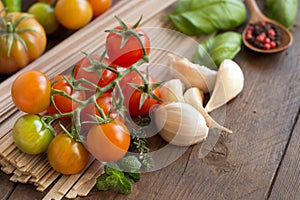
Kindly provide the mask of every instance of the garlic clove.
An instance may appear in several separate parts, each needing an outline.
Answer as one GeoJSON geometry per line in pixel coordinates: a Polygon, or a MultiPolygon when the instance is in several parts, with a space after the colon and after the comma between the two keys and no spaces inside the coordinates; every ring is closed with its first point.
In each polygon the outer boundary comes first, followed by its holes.
{"type": "Polygon", "coordinates": [[[185,103],[187,103],[191,105],[199,111],[205,119],[206,123],[209,128],[216,128],[229,133],[232,133],[232,131],[227,128],[222,126],[215,121],[206,111],[203,106],[203,93],[199,88],[193,87],[191,88],[189,88],[184,94],[184,99],[185,103]]]}
{"type": "Polygon", "coordinates": [[[192,87],[188,89],[184,92],[184,98],[185,102],[190,104],[195,107],[195,108],[199,110],[202,107],[203,103],[204,95],[203,91],[196,87],[192,87]]]}
{"type": "Polygon", "coordinates": [[[242,91],[244,84],[244,76],[242,71],[239,65],[233,61],[228,59],[225,59],[221,64],[218,71],[215,86],[212,95],[207,104],[205,108],[206,112],[210,112],[213,110],[222,106],[235,97],[242,91]]]}
{"type": "Polygon", "coordinates": [[[186,86],[191,87],[197,87],[201,89],[204,93],[208,93],[208,92],[213,90],[215,84],[217,73],[215,70],[212,70],[204,66],[199,65],[191,62],[188,59],[184,58],[175,57],[174,55],[170,54],[169,55],[172,69],[175,71],[174,76],[179,79],[183,81],[186,86]]]}
{"type": "Polygon", "coordinates": [[[204,117],[192,106],[188,104],[180,102],[172,102],[172,103],[161,105],[155,110],[154,115],[154,121],[156,126],[159,131],[162,138],[171,144],[181,146],[189,146],[200,142],[206,138],[208,134],[209,129],[206,125],[204,117]]]}
{"type": "Polygon", "coordinates": [[[160,98],[164,103],[177,102],[183,102],[184,100],[183,96],[184,86],[182,82],[178,79],[172,79],[168,81],[161,85],[160,89],[159,87],[160,98]]]}

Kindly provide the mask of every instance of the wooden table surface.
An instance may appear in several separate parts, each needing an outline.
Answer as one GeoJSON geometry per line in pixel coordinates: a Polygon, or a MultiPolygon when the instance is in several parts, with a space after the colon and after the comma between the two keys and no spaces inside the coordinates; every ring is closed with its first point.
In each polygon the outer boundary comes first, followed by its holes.
{"type": "MultiPolygon", "coordinates": [[[[233,101],[226,106],[226,114],[225,125],[234,131],[232,135],[222,134],[217,143],[210,153],[202,159],[198,159],[199,145],[191,147],[174,163],[158,171],[142,174],[141,179],[134,187],[133,193],[128,196],[120,195],[113,191],[105,192],[99,192],[94,188],[87,197],[81,199],[136,199],[140,200],[157,199],[212,199],[248,199],[255,200],[268,199],[291,200],[300,199],[300,121],[299,117],[300,109],[300,17],[298,13],[296,23],[292,30],[294,41],[293,45],[287,50],[281,53],[266,55],[255,53],[244,47],[234,60],[240,64],[245,76],[245,84],[243,92],[233,101]]],[[[9,181],[9,176],[0,171],[0,198],[12,200],[20,199],[25,200],[41,199],[48,191],[42,193],[35,190],[34,186],[27,184],[13,183],[9,181]]],[[[57,37],[53,36],[50,41],[49,48],[66,36],[57,37]]],[[[263,1],[261,0],[258,5],[263,6],[263,1]]],[[[27,5],[34,1],[26,1],[27,5]]],[[[67,36],[73,33],[67,31],[67,36]]]]}

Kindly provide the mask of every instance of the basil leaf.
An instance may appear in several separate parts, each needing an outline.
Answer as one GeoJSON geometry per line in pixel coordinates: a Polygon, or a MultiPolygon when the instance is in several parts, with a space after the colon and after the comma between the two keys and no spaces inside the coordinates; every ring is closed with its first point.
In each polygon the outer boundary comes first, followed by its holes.
{"type": "Polygon", "coordinates": [[[298,0],[266,0],[267,12],[267,16],[276,21],[280,23],[287,28],[290,29],[292,28],[295,22],[298,11],[298,0]]]}
{"type": "Polygon", "coordinates": [[[236,32],[225,32],[209,39],[199,45],[197,50],[194,54],[192,60],[194,62],[198,64],[206,66],[210,68],[215,69],[220,65],[223,60],[228,59],[232,59],[239,52],[241,48],[242,38],[241,34],[236,32]]]}
{"type": "Polygon", "coordinates": [[[228,30],[232,28],[236,27],[240,25],[245,21],[247,12],[245,5],[239,0],[181,0],[176,6],[172,13],[168,15],[169,18],[178,30],[188,35],[192,35],[209,34],[218,30],[228,30]]]}

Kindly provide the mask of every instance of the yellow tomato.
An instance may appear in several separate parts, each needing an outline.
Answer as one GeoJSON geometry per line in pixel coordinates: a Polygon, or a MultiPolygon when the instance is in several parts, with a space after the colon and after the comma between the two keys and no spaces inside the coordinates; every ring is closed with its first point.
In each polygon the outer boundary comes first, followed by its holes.
{"type": "Polygon", "coordinates": [[[110,8],[112,4],[112,0],[88,0],[92,7],[93,11],[93,18],[95,18],[100,15],[106,11],[110,8]]]}
{"type": "Polygon", "coordinates": [[[57,18],[57,19],[60,23],[61,24],[68,29],[73,30],[79,29],[89,23],[89,22],[92,18],[93,14],[93,12],[92,8],[90,4],[87,0],[58,0],[55,7],[55,14],[57,18]]]}

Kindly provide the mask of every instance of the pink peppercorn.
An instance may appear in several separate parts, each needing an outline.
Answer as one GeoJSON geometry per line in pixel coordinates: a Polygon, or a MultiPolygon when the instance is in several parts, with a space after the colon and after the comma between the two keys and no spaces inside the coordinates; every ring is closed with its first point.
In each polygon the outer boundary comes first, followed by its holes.
{"type": "Polygon", "coordinates": [[[264,43],[270,43],[271,42],[270,38],[266,37],[264,41],[264,43]]]}
{"type": "Polygon", "coordinates": [[[265,50],[267,50],[271,49],[271,45],[269,43],[265,43],[263,47],[264,47],[265,50]]]}
{"type": "Polygon", "coordinates": [[[275,37],[276,35],[276,33],[274,29],[269,29],[267,33],[269,37],[270,36],[271,36],[275,37]]]}
{"type": "Polygon", "coordinates": [[[276,47],[277,46],[275,41],[271,41],[270,44],[270,45],[272,49],[276,47]]]}
{"type": "Polygon", "coordinates": [[[279,46],[281,38],[281,34],[276,26],[270,23],[263,21],[262,21],[255,23],[251,23],[248,27],[245,33],[245,39],[254,46],[258,48],[267,50],[275,48],[279,46]]]}

